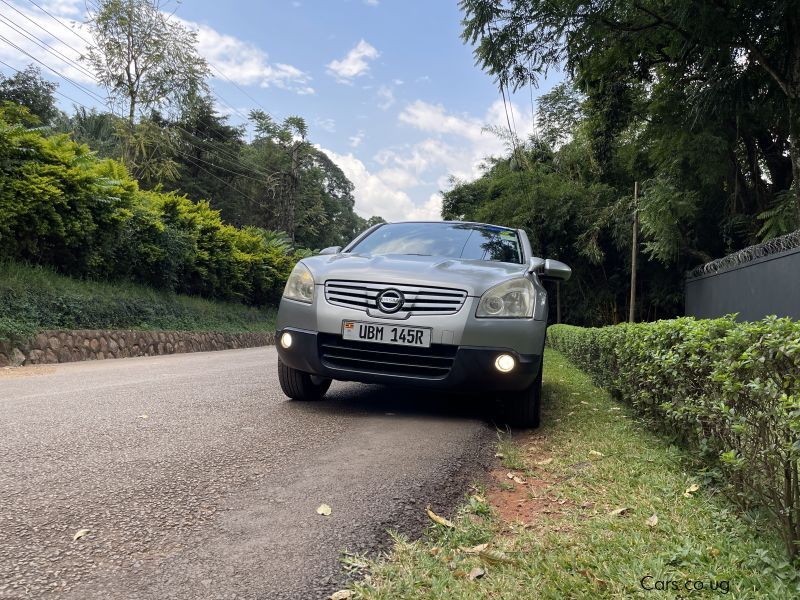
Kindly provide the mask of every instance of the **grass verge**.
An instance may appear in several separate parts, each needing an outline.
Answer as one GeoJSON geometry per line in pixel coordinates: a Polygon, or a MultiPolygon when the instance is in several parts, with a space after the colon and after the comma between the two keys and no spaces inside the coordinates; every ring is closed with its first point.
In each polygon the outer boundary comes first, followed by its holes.
{"type": "Polygon", "coordinates": [[[548,349],[545,365],[543,427],[535,432],[502,438],[498,451],[502,463],[493,473],[493,482],[473,491],[452,520],[455,526],[432,525],[424,539],[413,542],[398,536],[392,553],[367,563],[365,579],[353,585],[351,598],[381,599],[416,598],[513,599],[528,598],[791,598],[800,597],[798,571],[784,559],[783,546],[757,514],[739,514],[726,499],[715,492],[690,454],[653,433],[626,407],[615,402],[558,353],[548,349]]]}
{"type": "Polygon", "coordinates": [[[57,274],[48,269],[0,261],[0,341],[16,341],[28,339],[38,331],[52,329],[131,329],[234,332],[267,331],[274,329],[275,313],[274,309],[256,309],[240,304],[211,301],[199,298],[164,293],[147,287],[126,283],[113,283],[77,280],[57,274]]]}

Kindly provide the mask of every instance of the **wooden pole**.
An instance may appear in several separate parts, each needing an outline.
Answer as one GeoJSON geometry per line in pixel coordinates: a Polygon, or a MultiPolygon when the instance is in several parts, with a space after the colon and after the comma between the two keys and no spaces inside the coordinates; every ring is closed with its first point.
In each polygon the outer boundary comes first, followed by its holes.
{"type": "Polygon", "coordinates": [[[635,320],[637,271],[638,229],[638,206],[639,182],[636,181],[634,187],[634,208],[633,215],[632,238],[631,270],[630,299],[629,322],[633,323],[635,320]]]}

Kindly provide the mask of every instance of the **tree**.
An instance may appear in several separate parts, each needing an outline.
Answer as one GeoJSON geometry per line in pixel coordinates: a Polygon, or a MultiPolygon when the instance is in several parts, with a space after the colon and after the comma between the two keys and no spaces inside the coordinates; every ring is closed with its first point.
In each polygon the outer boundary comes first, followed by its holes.
{"type": "Polygon", "coordinates": [[[775,117],[770,132],[762,131],[761,142],[745,151],[775,154],[781,137],[787,140],[794,183],[795,226],[800,226],[800,38],[800,0],[678,0],[667,2],[648,0],[600,3],[587,0],[511,0],[505,3],[492,0],[461,0],[465,14],[463,38],[476,45],[475,52],[478,62],[503,85],[518,86],[538,79],[550,69],[565,65],[583,91],[591,96],[613,99],[614,93],[636,84],[657,85],[666,81],[675,90],[687,90],[683,115],[687,123],[733,105],[719,102],[720,97],[733,100],[744,90],[750,98],[760,94],[775,117]]]}
{"type": "Polygon", "coordinates": [[[205,87],[204,80],[208,72],[208,65],[196,52],[196,34],[166,14],[162,0],[98,0],[90,7],[89,24],[95,45],[87,49],[85,58],[95,73],[97,80],[108,91],[110,104],[123,105],[131,130],[140,115],[156,109],[161,111],[181,106],[190,95],[205,87]]]}
{"type": "Polygon", "coordinates": [[[57,85],[44,79],[39,68],[29,64],[27,68],[9,77],[0,74],[0,102],[14,102],[27,108],[31,115],[35,115],[44,124],[50,124],[60,113],[56,106],[54,95],[57,85]]]}

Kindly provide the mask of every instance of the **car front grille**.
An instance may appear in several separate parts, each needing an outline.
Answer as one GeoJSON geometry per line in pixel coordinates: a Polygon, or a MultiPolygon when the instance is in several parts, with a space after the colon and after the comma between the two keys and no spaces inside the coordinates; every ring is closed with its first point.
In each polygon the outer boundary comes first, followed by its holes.
{"type": "Polygon", "coordinates": [[[329,368],[387,375],[394,375],[426,379],[443,379],[448,375],[454,362],[458,346],[434,344],[427,348],[419,348],[345,340],[337,335],[319,334],[320,355],[323,365],[329,368]]]}
{"type": "Polygon", "coordinates": [[[464,304],[468,294],[465,290],[443,287],[341,280],[330,280],[325,283],[325,299],[331,304],[365,311],[370,314],[383,317],[403,319],[413,315],[448,315],[457,313],[464,304]],[[389,313],[378,307],[378,297],[388,290],[399,292],[403,298],[402,308],[395,312],[389,313]]]}

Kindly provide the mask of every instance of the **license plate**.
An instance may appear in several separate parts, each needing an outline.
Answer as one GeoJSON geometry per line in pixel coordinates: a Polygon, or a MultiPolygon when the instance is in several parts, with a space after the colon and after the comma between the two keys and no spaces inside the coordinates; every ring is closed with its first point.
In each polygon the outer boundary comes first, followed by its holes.
{"type": "Polygon", "coordinates": [[[345,320],[342,325],[342,335],[344,339],[389,344],[428,348],[431,343],[431,328],[426,328],[384,324],[345,320]]]}

